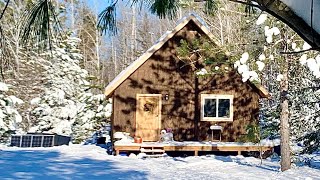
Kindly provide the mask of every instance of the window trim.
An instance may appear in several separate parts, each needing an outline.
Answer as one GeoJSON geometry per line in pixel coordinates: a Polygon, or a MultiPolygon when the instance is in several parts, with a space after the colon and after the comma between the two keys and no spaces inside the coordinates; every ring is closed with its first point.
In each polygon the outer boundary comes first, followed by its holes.
{"type": "MultiPolygon", "coordinates": [[[[201,94],[201,121],[233,121],[233,100],[234,96],[233,95],[217,94],[201,94]],[[229,99],[230,101],[230,116],[229,118],[219,117],[204,117],[204,105],[205,99],[216,99],[217,101],[216,100],[217,104],[219,99],[229,99]]],[[[217,106],[216,106],[218,110],[218,104],[217,106]]],[[[217,114],[218,116],[218,113],[217,114]]]]}

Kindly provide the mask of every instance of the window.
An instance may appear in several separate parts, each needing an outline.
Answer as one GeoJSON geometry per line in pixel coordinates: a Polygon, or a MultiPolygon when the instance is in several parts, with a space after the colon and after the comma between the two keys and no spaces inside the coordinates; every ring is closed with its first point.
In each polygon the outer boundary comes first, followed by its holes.
{"type": "Polygon", "coordinates": [[[201,120],[204,121],[233,121],[233,95],[227,95],[207,94],[201,94],[201,120]]]}

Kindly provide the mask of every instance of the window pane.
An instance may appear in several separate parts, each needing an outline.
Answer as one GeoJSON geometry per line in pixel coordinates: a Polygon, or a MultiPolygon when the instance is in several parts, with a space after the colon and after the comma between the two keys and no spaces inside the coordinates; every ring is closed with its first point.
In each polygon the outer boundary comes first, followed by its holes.
{"type": "Polygon", "coordinates": [[[205,99],[204,102],[205,100],[204,105],[204,117],[216,117],[216,99],[205,99]]]}
{"type": "Polygon", "coordinates": [[[220,117],[229,118],[230,116],[230,99],[219,99],[218,106],[218,117],[220,117]]]}

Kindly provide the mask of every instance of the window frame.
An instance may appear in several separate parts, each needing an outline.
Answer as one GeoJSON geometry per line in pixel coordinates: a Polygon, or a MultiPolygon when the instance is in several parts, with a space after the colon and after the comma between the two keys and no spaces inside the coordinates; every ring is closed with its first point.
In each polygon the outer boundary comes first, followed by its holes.
{"type": "Polygon", "coordinates": [[[233,101],[234,95],[218,94],[201,94],[201,121],[233,121],[233,101]],[[230,110],[230,115],[228,118],[222,117],[204,117],[204,105],[205,99],[215,99],[216,101],[216,116],[218,116],[218,109],[219,99],[229,99],[230,101],[230,107],[229,112],[230,110]]]}

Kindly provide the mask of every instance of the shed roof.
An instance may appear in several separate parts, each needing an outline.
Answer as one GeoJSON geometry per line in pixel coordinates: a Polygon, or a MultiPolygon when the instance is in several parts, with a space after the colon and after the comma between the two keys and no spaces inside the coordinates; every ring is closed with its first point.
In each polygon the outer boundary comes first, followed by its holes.
{"type": "MultiPolygon", "coordinates": [[[[219,46],[219,44],[214,38],[214,36],[201,18],[194,14],[190,14],[180,19],[182,20],[179,20],[176,26],[172,31],[168,31],[156,41],[156,43],[143,54],[136,60],[132,63],[124,70],[117,76],[116,76],[114,80],[109,83],[105,90],[104,94],[109,97],[117,87],[118,87],[133,73],[142,65],[158,50],[171,38],[191,21],[192,21],[207,35],[209,39],[217,45],[219,46]]],[[[249,83],[252,84],[259,91],[259,95],[264,98],[266,98],[270,97],[270,95],[266,89],[262,86],[258,84],[254,83],[249,83]]]]}

